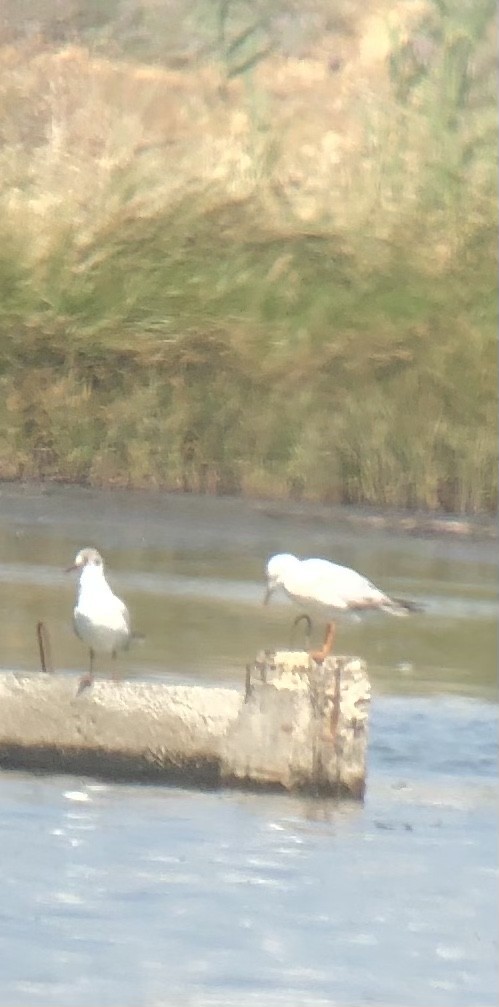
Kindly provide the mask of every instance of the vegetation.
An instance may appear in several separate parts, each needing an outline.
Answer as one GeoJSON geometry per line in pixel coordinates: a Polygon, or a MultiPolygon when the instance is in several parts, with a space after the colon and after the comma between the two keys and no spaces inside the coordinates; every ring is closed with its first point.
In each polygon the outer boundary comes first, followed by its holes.
{"type": "Polygon", "coordinates": [[[497,498],[496,351],[496,150],[493,6],[489,0],[429,0],[427,5],[380,3],[366,14],[363,0],[339,0],[333,17],[325,0],[254,2],[78,2],[61,6],[31,1],[28,35],[17,3],[8,6],[0,55],[0,477],[61,479],[87,483],[150,486],[476,512],[495,509],[497,498]]]}

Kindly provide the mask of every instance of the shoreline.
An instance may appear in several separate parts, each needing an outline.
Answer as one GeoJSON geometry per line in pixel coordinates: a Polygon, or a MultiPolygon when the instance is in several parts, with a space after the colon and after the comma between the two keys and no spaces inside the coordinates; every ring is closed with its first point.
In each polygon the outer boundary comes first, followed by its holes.
{"type": "Polygon", "coordinates": [[[488,514],[468,515],[432,511],[393,509],[380,507],[343,504],[330,505],[304,502],[300,504],[289,501],[255,501],[256,509],[272,518],[289,517],[322,523],[334,522],[344,522],[352,527],[369,528],[377,530],[416,535],[446,535],[460,537],[486,538],[495,539],[497,535],[497,519],[488,514]]]}
{"type": "Polygon", "coordinates": [[[305,523],[318,525],[345,524],[351,529],[369,530],[423,537],[441,536],[458,539],[494,541],[498,536],[497,517],[490,514],[464,515],[434,511],[408,510],[336,503],[328,504],[306,499],[296,501],[289,499],[254,496],[248,494],[204,493],[156,487],[135,487],[119,485],[112,482],[107,485],[91,486],[61,479],[41,480],[0,479],[0,502],[5,488],[38,492],[42,495],[48,495],[57,489],[70,489],[84,493],[142,495],[146,497],[204,498],[243,502],[256,513],[271,519],[291,518],[305,523]]]}

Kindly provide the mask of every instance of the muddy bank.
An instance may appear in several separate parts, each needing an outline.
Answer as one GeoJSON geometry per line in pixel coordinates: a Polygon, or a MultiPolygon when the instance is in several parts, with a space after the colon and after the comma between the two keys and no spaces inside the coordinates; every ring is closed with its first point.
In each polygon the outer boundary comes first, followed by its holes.
{"type": "Polygon", "coordinates": [[[271,520],[290,519],[306,524],[320,526],[337,525],[355,529],[387,532],[417,536],[440,536],[451,539],[492,540],[497,538],[498,529],[496,517],[489,515],[460,515],[435,511],[409,511],[378,508],[368,508],[337,504],[325,504],[305,499],[298,501],[281,497],[273,498],[247,494],[213,493],[209,491],[205,494],[186,492],[173,488],[139,488],[110,483],[101,487],[94,487],[61,479],[39,480],[4,479],[0,478],[0,496],[3,510],[7,513],[13,502],[16,512],[25,493],[27,502],[32,497],[49,497],[60,490],[75,491],[79,488],[83,494],[126,494],[131,501],[135,498],[153,501],[175,499],[194,500],[204,496],[206,500],[217,499],[242,503],[248,510],[271,520]]]}
{"type": "Polygon", "coordinates": [[[269,518],[279,519],[283,517],[289,517],[306,522],[326,525],[331,523],[347,525],[354,528],[422,536],[444,536],[475,539],[497,539],[497,522],[490,516],[469,516],[446,514],[435,512],[420,512],[381,510],[368,510],[337,506],[330,507],[307,502],[297,503],[282,501],[258,501],[254,503],[255,510],[269,518]]]}

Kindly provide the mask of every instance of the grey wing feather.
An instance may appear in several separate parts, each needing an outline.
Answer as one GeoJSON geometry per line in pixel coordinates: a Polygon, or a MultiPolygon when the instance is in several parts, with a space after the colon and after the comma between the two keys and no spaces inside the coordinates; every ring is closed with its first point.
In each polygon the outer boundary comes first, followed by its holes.
{"type": "Polygon", "coordinates": [[[131,625],[130,614],[128,609],[124,602],[122,602],[120,598],[119,600],[121,604],[121,609],[123,617],[129,636],[131,636],[131,625]]]}
{"type": "Polygon", "coordinates": [[[73,628],[76,636],[80,639],[81,639],[81,637],[78,628],[76,614],[77,608],[76,610],[76,606],[73,611],[73,628]]]}

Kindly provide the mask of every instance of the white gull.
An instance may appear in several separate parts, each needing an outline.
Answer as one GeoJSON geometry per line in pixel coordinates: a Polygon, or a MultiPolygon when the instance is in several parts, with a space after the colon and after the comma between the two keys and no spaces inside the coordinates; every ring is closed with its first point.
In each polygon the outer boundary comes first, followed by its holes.
{"type": "Polygon", "coordinates": [[[94,660],[96,654],[108,654],[114,658],[119,651],[127,649],[132,637],[129,612],[124,602],[113,593],[105,577],[103,560],[99,552],[93,548],[84,548],[77,553],[73,564],[67,571],[80,570],[78,593],[73,616],[73,623],[76,635],[89,647],[90,658],[89,671],[80,681],[78,694],[93,683],[94,675],[94,660]]]}
{"type": "Polygon", "coordinates": [[[289,598],[305,610],[307,614],[317,615],[327,620],[326,635],[321,650],[310,652],[310,656],[317,661],[322,661],[331,653],[335,635],[334,617],[340,614],[380,610],[396,616],[405,616],[412,611],[420,611],[420,606],[413,602],[391,598],[355,570],[318,558],[301,560],[290,554],[277,554],[270,558],[266,566],[267,588],[264,600],[266,605],[275,589],[282,589],[289,598]]]}

